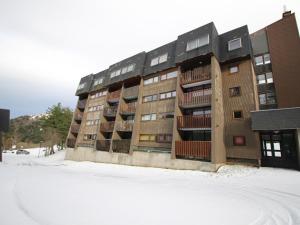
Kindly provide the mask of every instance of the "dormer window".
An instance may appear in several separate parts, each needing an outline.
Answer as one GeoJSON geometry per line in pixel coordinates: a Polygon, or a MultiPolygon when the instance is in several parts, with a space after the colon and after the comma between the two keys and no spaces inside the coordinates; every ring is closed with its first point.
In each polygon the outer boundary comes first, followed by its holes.
{"type": "Polygon", "coordinates": [[[95,80],[93,86],[95,86],[101,84],[103,82],[103,78],[99,78],[95,80]]]}
{"type": "Polygon", "coordinates": [[[112,78],[120,75],[123,74],[133,71],[135,67],[135,64],[131,64],[115,71],[111,72],[110,77],[112,78]]]}
{"type": "Polygon", "coordinates": [[[77,90],[81,90],[82,89],[85,87],[86,83],[81,83],[81,85],[80,83],[77,89],[77,90]]]}
{"type": "Polygon", "coordinates": [[[151,66],[154,66],[167,61],[168,53],[166,53],[164,54],[159,56],[152,59],[151,62],[151,66]]]}
{"type": "Polygon", "coordinates": [[[228,41],[228,51],[233,51],[233,50],[241,48],[242,46],[241,38],[238,38],[228,41]]]}
{"type": "Polygon", "coordinates": [[[201,47],[209,44],[209,34],[205,34],[207,35],[203,35],[203,36],[193,40],[187,42],[186,51],[190,51],[194,49],[199,48],[201,47]]]}

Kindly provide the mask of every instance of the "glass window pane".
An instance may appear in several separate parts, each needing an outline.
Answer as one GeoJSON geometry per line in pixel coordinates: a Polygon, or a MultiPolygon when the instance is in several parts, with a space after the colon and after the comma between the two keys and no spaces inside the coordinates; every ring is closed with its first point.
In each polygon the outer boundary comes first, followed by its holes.
{"type": "Polygon", "coordinates": [[[255,63],[258,67],[258,65],[263,65],[263,57],[262,56],[259,56],[255,57],[255,63]]]}
{"type": "Polygon", "coordinates": [[[156,114],[151,114],[151,120],[156,120],[156,114]]]}
{"type": "Polygon", "coordinates": [[[159,59],[159,63],[162,63],[167,61],[168,54],[167,53],[165,54],[160,56],[159,59]]]}
{"type": "Polygon", "coordinates": [[[272,156],[272,151],[267,151],[267,156],[272,156]]]}
{"type": "Polygon", "coordinates": [[[158,76],[157,76],[153,78],[153,82],[156,83],[154,82],[158,82],[158,76]]]}
{"type": "Polygon", "coordinates": [[[230,51],[241,48],[242,47],[241,38],[236,38],[238,39],[230,40],[228,43],[228,50],[230,51]]]}
{"type": "Polygon", "coordinates": [[[281,150],[280,146],[280,142],[273,142],[274,150],[281,150]]]}
{"type": "Polygon", "coordinates": [[[273,152],[275,153],[275,157],[281,157],[281,153],[282,152],[278,151],[273,152]]]}
{"type": "Polygon", "coordinates": [[[203,36],[193,40],[187,42],[186,51],[189,51],[206,45],[209,44],[209,34],[205,34],[207,35],[203,35],[203,36]]]}
{"type": "Polygon", "coordinates": [[[122,74],[126,73],[128,68],[126,67],[122,68],[121,74],[122,72],[122,74]]]}
{"type": "Polygon", "coordinates": [[[161,93],[163,94],[160,94],[160,99],[165,99],[166,95],[165,97],[165,93],[161,93]]]}
{"type": "Polygon", "coordinates": [[[257,76],[257,83],[260,84],[265,84],[266,83],[265,74],[261,74],[257,76]]]}
{"type": "Polygon", "coordinates": [[[161,75],[161,80],[166,80],[167,79],[167,75],[166,74],[162,74],[164,75],[161,75]]]}
{"type": "Polygon", "coordinates": [[[158,64],[158,60],[159,60],[157,56],[155,59],[154,57],[151,61],[151,66],[157,65],[158,64]]]}
{"type": "Polygon", "coordinates": [[[268,141],[266,141],[266,148],[267,150],[271,150],[271,143],[268,141]]]}
{"type": "Polygon", "coordinates": [[[270,56],[270,54],[265,54],[264,57],[264,64],[268,64],[271,63],[270,56]]]}
{"type": "Polygon", "coordinates": [[[232,66],[234,67],[230,67],[230,73],[234,73],[238,72],[238,66],[232,66]]]}
{"type": "Polygon", "coordinates": [[[266,77],[267,83],[273,83],[273,79],[272,72],[268,72],[267,74],[266,72],[266,77]]]}
{"type": "Polygon", "coordinates": [[[177,77],[177,71],[174,71],[167,74],[167,79],[169,79],[177,77]]]}
{"type": "Polygon", "coordinates": [[[266,95],[264,94],[260,94],[259,97],[259,101],[261,105],[266,104],[266,95]]]}

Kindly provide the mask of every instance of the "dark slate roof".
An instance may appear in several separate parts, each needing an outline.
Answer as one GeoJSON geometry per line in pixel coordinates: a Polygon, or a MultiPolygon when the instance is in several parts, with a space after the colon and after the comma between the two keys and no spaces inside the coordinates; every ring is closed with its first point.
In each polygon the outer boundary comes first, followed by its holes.
{"type": "Polygon", "coordinates": [[[95,91],[103,88],[107,86],[108,82],[109,82],[108,69],[105,70],[100,72],[94,75],[92,84],[90,90],[91,91],[95,91]],[[99,85],[94,86],[94,82],[98,79],[100,78],[103,78],[103,80],[102,84],[97,84],[99,85]]]}
{"type": "Polygon", "coordinates": [[[180,63],[187,60],[200,56],[202,56],[214,53],[215,55],[218,52],[214,52],[216,48],[217,34],[216,29],[213,22],[210,23],[203,26],[178,36],[176,48],[175,61],[176,63],[180,63]],[[209,44],[192,50],[190,51],[186,51],[186,47],[188,42],[196,39],[207,34],[209,35],[209,44]]]}
{"type": "Polygon", "coordinates": [[[176,41],[174,41],[172,42],[155,49],[151,51],[146,54],[146,60],[145,62],[143,76],[147,75],[161,71],[165,70],[169,68],[175,67],[175,57],[176,41]],[[168,58],[166,62],[160,64],[154,65],[156,66],[151,66],[151,60],[156,57],[162,55],[166,53],[168,53],[168,58]]]}
{"type": "Polygon", "coordinates": [[[79,90],[77,90],[75,95],[78,96],[84,94],[88,94],[90,90],[90,88],[92,84],[93,80],[93,76],[95,75],[91,74],[86,76],[82,78],[81,79],[79,85],[85,83],[85,87],[79,90]]]}
{"type": "Polygon", "coordinates": [[[224,62],[231,61],[237,58],[241,58],[252,55],[252,51],[251,42],[247,25],[246,25],[230,31],[220,35],[219,38],[219,44],[220,62],[224,62]],[[242,48],[236,49],[232,51],[228,51],[228,41],[232,40],[237,38],[241,38],[242,44],[242,48]]]}
{"type": "Polygon", "coordinates": [[[107,74],[109,81],[108,80],[108,85],[134,77],[142,75],[143,71],[146,54],[144,51],[133,56],[123,60],[110,66],[108,70],[108,74],[107,74]],[[114,71],[120,69],[121,69],[126,66],[128,66],[134,63],[135,65],[134,70],[130,72],[111,78],[110,79],[110,74],[114,71]]]}
{"type": "Polygon", "coordinates": [[[252,128],[252,130],[257,130],[255,131],[264,130],[274,130],[295,129],[299,129],[300,127],[300,107],[297,107],[293,108],[289,108],[277,109],[265,110],[255,111],[251,112],[252,128]]]}

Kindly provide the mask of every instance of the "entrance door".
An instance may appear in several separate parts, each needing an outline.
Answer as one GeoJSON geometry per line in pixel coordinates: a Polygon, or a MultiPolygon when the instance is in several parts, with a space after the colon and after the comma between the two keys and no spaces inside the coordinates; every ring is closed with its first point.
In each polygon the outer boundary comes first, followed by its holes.
{"type": "Polygon", "coordinates": [[[297,168],[297,156],[295,136],[295,131],[279,131],[275,132],[271,131],[269,132],[262,132],[260,135],[261,139],[262,159],[262,165],[265,166],[279,167],[288,168],[297,168]]]}

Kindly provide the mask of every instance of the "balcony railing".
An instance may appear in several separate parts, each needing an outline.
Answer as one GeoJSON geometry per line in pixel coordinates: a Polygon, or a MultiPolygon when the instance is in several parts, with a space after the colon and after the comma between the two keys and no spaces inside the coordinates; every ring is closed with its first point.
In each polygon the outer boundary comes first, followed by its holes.
{"type": "Polygon", "coordinates": [[[105,107],[103,111],[103,115],[107,117],[115,117],[117,112],[118,106],[109,106],[105,107]]]}
{"type": "Polygon", "coordinates": [[[188,115],[186,116],[178,116],[177,119],[177,128],[180,129],[188,129],[207,128],[211,128],[211,115],[188,115]]]}
{"type": "Polygon", "coordinates": [[[125,132],[131,132],[133,130],[133,126],[134,122],[133,120],[129,120],[127,121],[119,122],[117,125],[116,129],[118,130],[116,131],[125,132]]]}
{"type": "Polygon", "coordinates": [[[187,71],[181,74],[181,78],[180,79],[181,85],[185,85],[187,84],[201,82],[206,80],[210,80],[211,79],[210,66],[205,66],[207,67],[199,67],[192,70],[187,71]]]}
{"type": "Polygon", "coordinates": [[[86,103],[87,103],[87,99],[82,99],[84,100],[79,100],[77,106],[77,108],[81,109],[85,109],[86,103]]]}
{"type": "Polygon", "coordinates": [[[111,140],[109,139],[105,139],[107,140],[97,140],[96,143],[96,150],[102,151],[106,151],[109,152],[110,146],[110,144],[111,140]]]}
{"type": "Polygon", "coordinates": [[[107,97],[107,101],[112,102],[118,102],[121,94],[121,90],[116,90],[118,91],[110,92],[109,92],[107,97]]]}
{"type": "Polygon", "coordinates": [[[72,139],[70,138],[68,139],[67,140],[67,147],[71,148],[75,148],[76,139],[72,139]]]}
{"type": "Polygon", "coordinates": [[[182,94],[179,98],[179,106],[185,108],[189,108],[206,106],[211,104],[211,94],[203,95],[196,91],[192,91],[194,92],[182,93],[182,94]]]}
{"type": "Polygon", "coordinates": [[[121,140],[113,140],[112,145],[112,150],[113,152],[124,153],[129,153],[130,147],[131,139],[123,139],[121,140]]]}
{"type": "Polygon", "coordinates": [[[113,132],[114,127],[114,123],[116,122],[113,121],[108,121],[110,122],[105,122],[100,124],[100,131],[103,132],[113,132]]]}
{"type": "Polygon", "coordinates": [[[140,86],[132,86],[134,87],[126,88],[123,90],[123,98],[126,99],[136,99],[138,97],[139,87],[140,86]]]}
{"type": "Polygon", "coordinates": [[[77,121],[81,121],[83,117],[83,113],[81,112],[76,112],[74,116],[74,120],[77,121]]]}
{"type": "Polygon", "coordinates": [[[136,109],[137,102],[130,102],[132,103],[122,104],[120,110],[120,114],[126,115],[130,115],[135,113],[136,109]]]}
{"type": "Polygon", "coordinates": [[[80,125],[78,124],[72,124],[71,127],[71,132],[74,133],[79,133],[80,125]]]}
{"type": "Polygon", "coordinates": [[[189,158],[205,160],[210,160],[211,156],[211,141],[176,141],[175,144],[175,151],[176,157],[189,158]]]}

